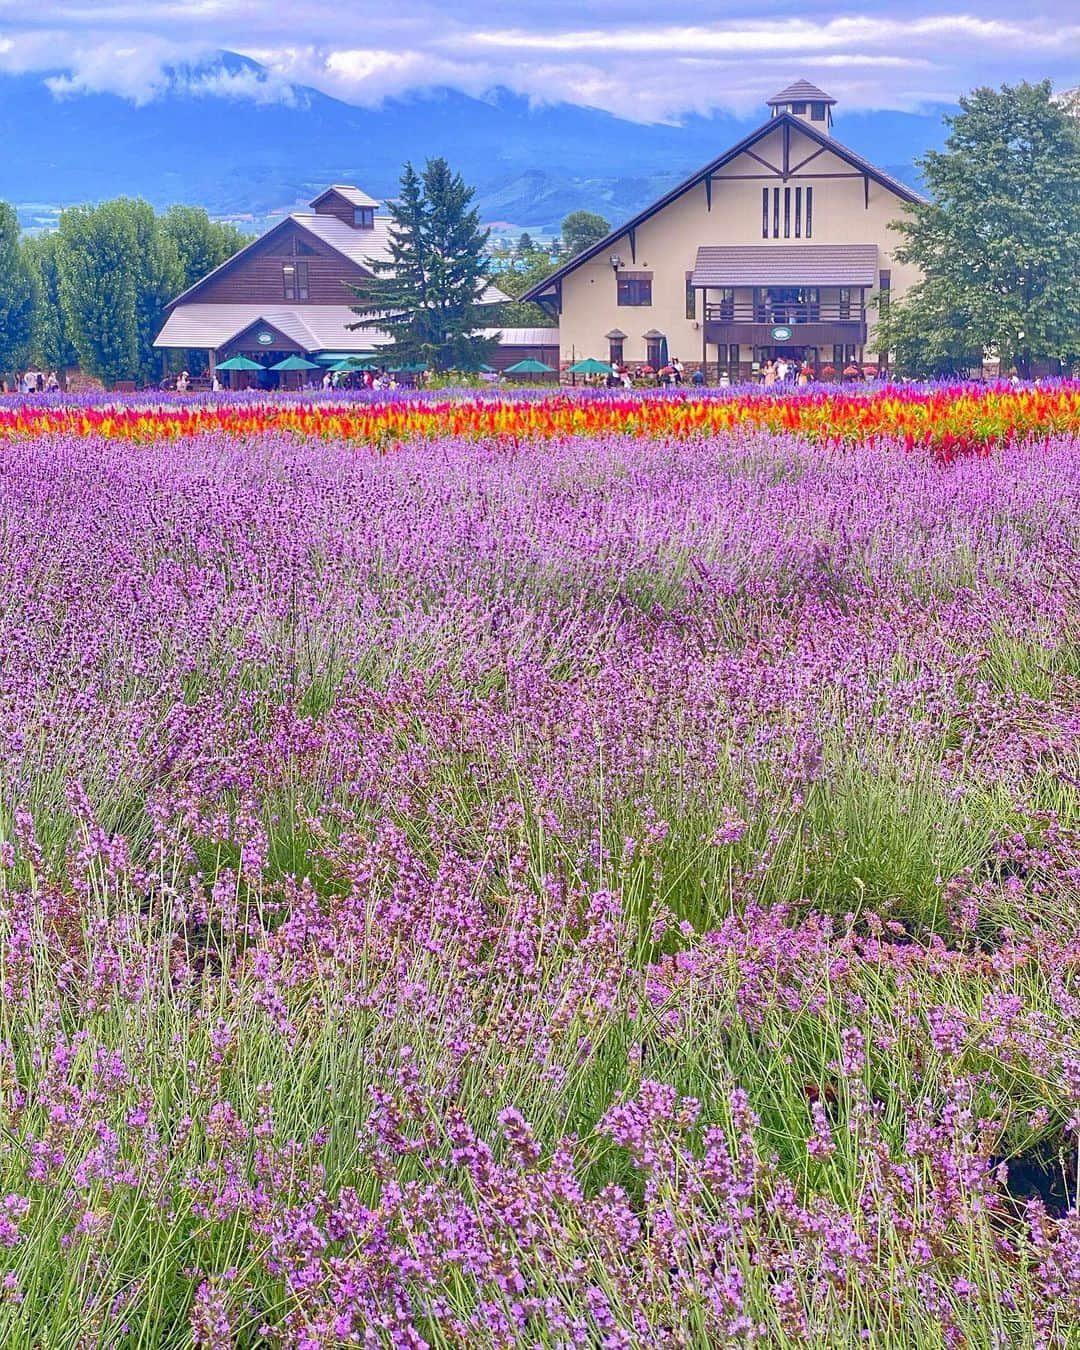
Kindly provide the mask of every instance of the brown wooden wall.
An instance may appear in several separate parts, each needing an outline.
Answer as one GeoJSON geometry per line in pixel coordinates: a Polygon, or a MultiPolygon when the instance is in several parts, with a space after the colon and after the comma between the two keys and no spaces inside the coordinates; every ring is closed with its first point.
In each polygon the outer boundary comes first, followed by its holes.
{"type": "Polygon", "coordinates": [[[347,200],[336,193],[332,193],[319,202],[314,208],[318,215],[332,215],[351,227],[354,223],[354,208],[347,200]]]}
{"type": "Polygon", "coordinates": [[[515,346],[501,346],[487,361],[496,370],[502,371],[522,360],[529,359],[541,361],[558,371],[560,362],[559,357],[559,349],[557,345],[519,345],[515,346]]]}
{"type": "Polygon", "coordinates": [[[307,304],[348,305],[355,299],[342,282],[360,283],[366,275],[363,270],[291,222],[268,240],[260,241],[242,258],[227,266],[187,297],[190,303],[264,303],[268,305],[307,304]],[[283,263],[307,261],[309,274],[309,294],[306,300],[285,301],[282,276],[283,263]],[[303,257],[292,257],[291,248],[293,238],[299,238],[315,250],[314,254],[303,257]]]}

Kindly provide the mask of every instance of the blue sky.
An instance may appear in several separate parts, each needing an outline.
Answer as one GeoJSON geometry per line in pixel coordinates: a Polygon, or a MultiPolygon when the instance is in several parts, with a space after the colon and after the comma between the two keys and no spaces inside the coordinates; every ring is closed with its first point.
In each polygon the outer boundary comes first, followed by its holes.
{"type": "Polygon", "coordinates": [[[581,102],[647,122],[724,108],[746,115],[791,78],[806,76],[829,90],[848,108],[913,108],[954,98],[974,84],[1052,77],[1060,89],[1080,84],[1080,2],[1076,0],[982,0],[977,6],[941,0],[907,0],[901,5],[786,0],[771,5],[623,0],[484,0],[189,0],[0,0],[0,70],[43,73],[59,96],[81,90],[110,90],[140,102],[154,98],[164,86],[163,66],[199,61],[221,47],[240,51],[270,66],[274,78],[256,87],[246,76],[200,78],[197,92],[222,97],[291,98],[294,84],[310,85],[362,106],[409,90],[445,84],[478,95],[500,84],[537,100],[581,102]]]}

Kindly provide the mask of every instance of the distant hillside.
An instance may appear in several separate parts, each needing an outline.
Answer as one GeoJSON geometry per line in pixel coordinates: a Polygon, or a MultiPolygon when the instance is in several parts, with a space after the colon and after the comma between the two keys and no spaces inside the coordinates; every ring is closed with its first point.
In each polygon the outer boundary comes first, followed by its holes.
{"type": "MultiPolygon", "coordinates": [[[[250,216],[256,220],[308,201],[318,188],[334,181],[354,182],[381,199],[394,194],[403,161],[441,154],[476,187],[483,218],[539,229],[554,228],[568,211],[581,207],[598,210],[615,221],[634,212],[746,133],[763,118],[691,117],[681,126],[639,124],[599,110],[564,104],[532,109],[527,100],[501,90],[482,100],[446,89],[388,101],[377,110],[358,108],[309,89],[294,87],[291,102],[228,98],[191,93],[190,70],[171,92],[141,107],[106,93],[55,98],[40,75],[0,76],[0,126],[5,130],[0,196],[15,203],[27,226],[48,224],[59,207],[120,194],[144,196],[159,208],[176,201],[204,205],[216,216],[250,216]]],[[[941,142],[940,110],[927,114],[859,113],[837,117],[836,135],[899,177],[917,184],[912,163],[924,150],[941,142]]],[[[267,73],[245,58],[223,52],[217,69],[247,71],[258,83],[267,73]]]]}

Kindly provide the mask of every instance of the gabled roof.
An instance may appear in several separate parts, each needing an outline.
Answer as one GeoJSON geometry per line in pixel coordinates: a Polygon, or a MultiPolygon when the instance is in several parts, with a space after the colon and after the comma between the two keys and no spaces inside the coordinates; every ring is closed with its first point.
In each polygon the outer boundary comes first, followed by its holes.
{"type": "MultiPolygon", "coordinates": [[[[365,229],[350,226],[335,216],[310,213],[292,213],[210,272],[170,302],[166,308],[171,309],[195,295],[209,279],[232,267],[254,249],[272,238],[291,223],[327,245],[351,263],[366,270],[371,261],[388,262],[392,260],[389,236],[392,220],[390,216],[375,216],[373,228],[365,229]]],[[[484,305],[505,302],[509,297],[490,282],[479,297],[478,303],[484,305]]]]}
{"type": "Polygon", "coordinates": [[[573,257],[523,294],[521,300],[535,300],[552,286],[585,262],[608,250],[622,238],[684,194],[752,147],[761,139],[786,124],[833,153],[863,174],[907,202],[917,204],[926,203],[926,198],[876,167],[857,153],[802,119],[782,112],[764,123],[735,145],[686,179],[631,219],[619,225],[601,240],[573,257]]]}
{"type": "Polygon", "coordinates": [[[766,101],[768,106],[776,106],[793,102],[821,102],[831,105],[836,105],[836,99],[826,93],[816,86],[804,79],[799,79],[766,101]]]}
{"type": "Polygon", "coordinates": [[[388,231],[390,217],[375,217],[375,229],[358,230],[331,216],[318,216],[313,213],[291,213],[197,281],[170,302],[167,308],[171,308],[186,300],[200,290],[206,282],[233,267],[243,258],[292,224],[321,240],[354,264],[365,267],[365,259],[389,260],[388,231]],[[364,247],[358,245],[362,239],[364,247]]]}
{"type": "Polygon", "coordinates": [[[328,195],[335,194],[341,197],[354,207],[377,207],[380,203],[353,185],[332,185],[320,193],[310,204],[313,208],[328,195]]]}

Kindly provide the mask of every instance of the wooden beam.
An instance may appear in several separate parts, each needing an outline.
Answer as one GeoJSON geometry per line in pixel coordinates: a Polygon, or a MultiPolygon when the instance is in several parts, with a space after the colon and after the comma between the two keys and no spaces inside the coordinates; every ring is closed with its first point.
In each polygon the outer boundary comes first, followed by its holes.
{"type": "Polygon", "coordinates": [[[707,211],[711,212],[712,206],[712,175],[706,175],[704,182],[705,184],[705,193],[706,197],[707,211]]]}
{"type": "Polygon", "coordinates": [[[782,131],[782,164],[783,166],[782,175],[785,182],[788,180],[790,168],[790,124],[785,120],[782,131]]]}
{"type": "Polygon", "coordinates": [[[632,228],[627,231],[628,242],[630,246],[632,262],[636,264],[636,230],[632,228]]]}
{"type": "Polygon", "coordinates": [[[826,152],[826,147],[820,147],[790,168],[790,174],[794,177],[804,166],[812,161],[826,152]]]}
{"type": "Polygon", "coordinates": [[[869,175],[864,175],[864,209],[869,209],[869,190],[870,182],[869,175]]]}
{"type": "Polygon", "coordinates": [[[764,158],[756,154],[753,150],[747,149],[745,153],[768,170],[772,176],[778,177],[782,177],[782,171],[778,168],[764,159],[764,158]]]}

